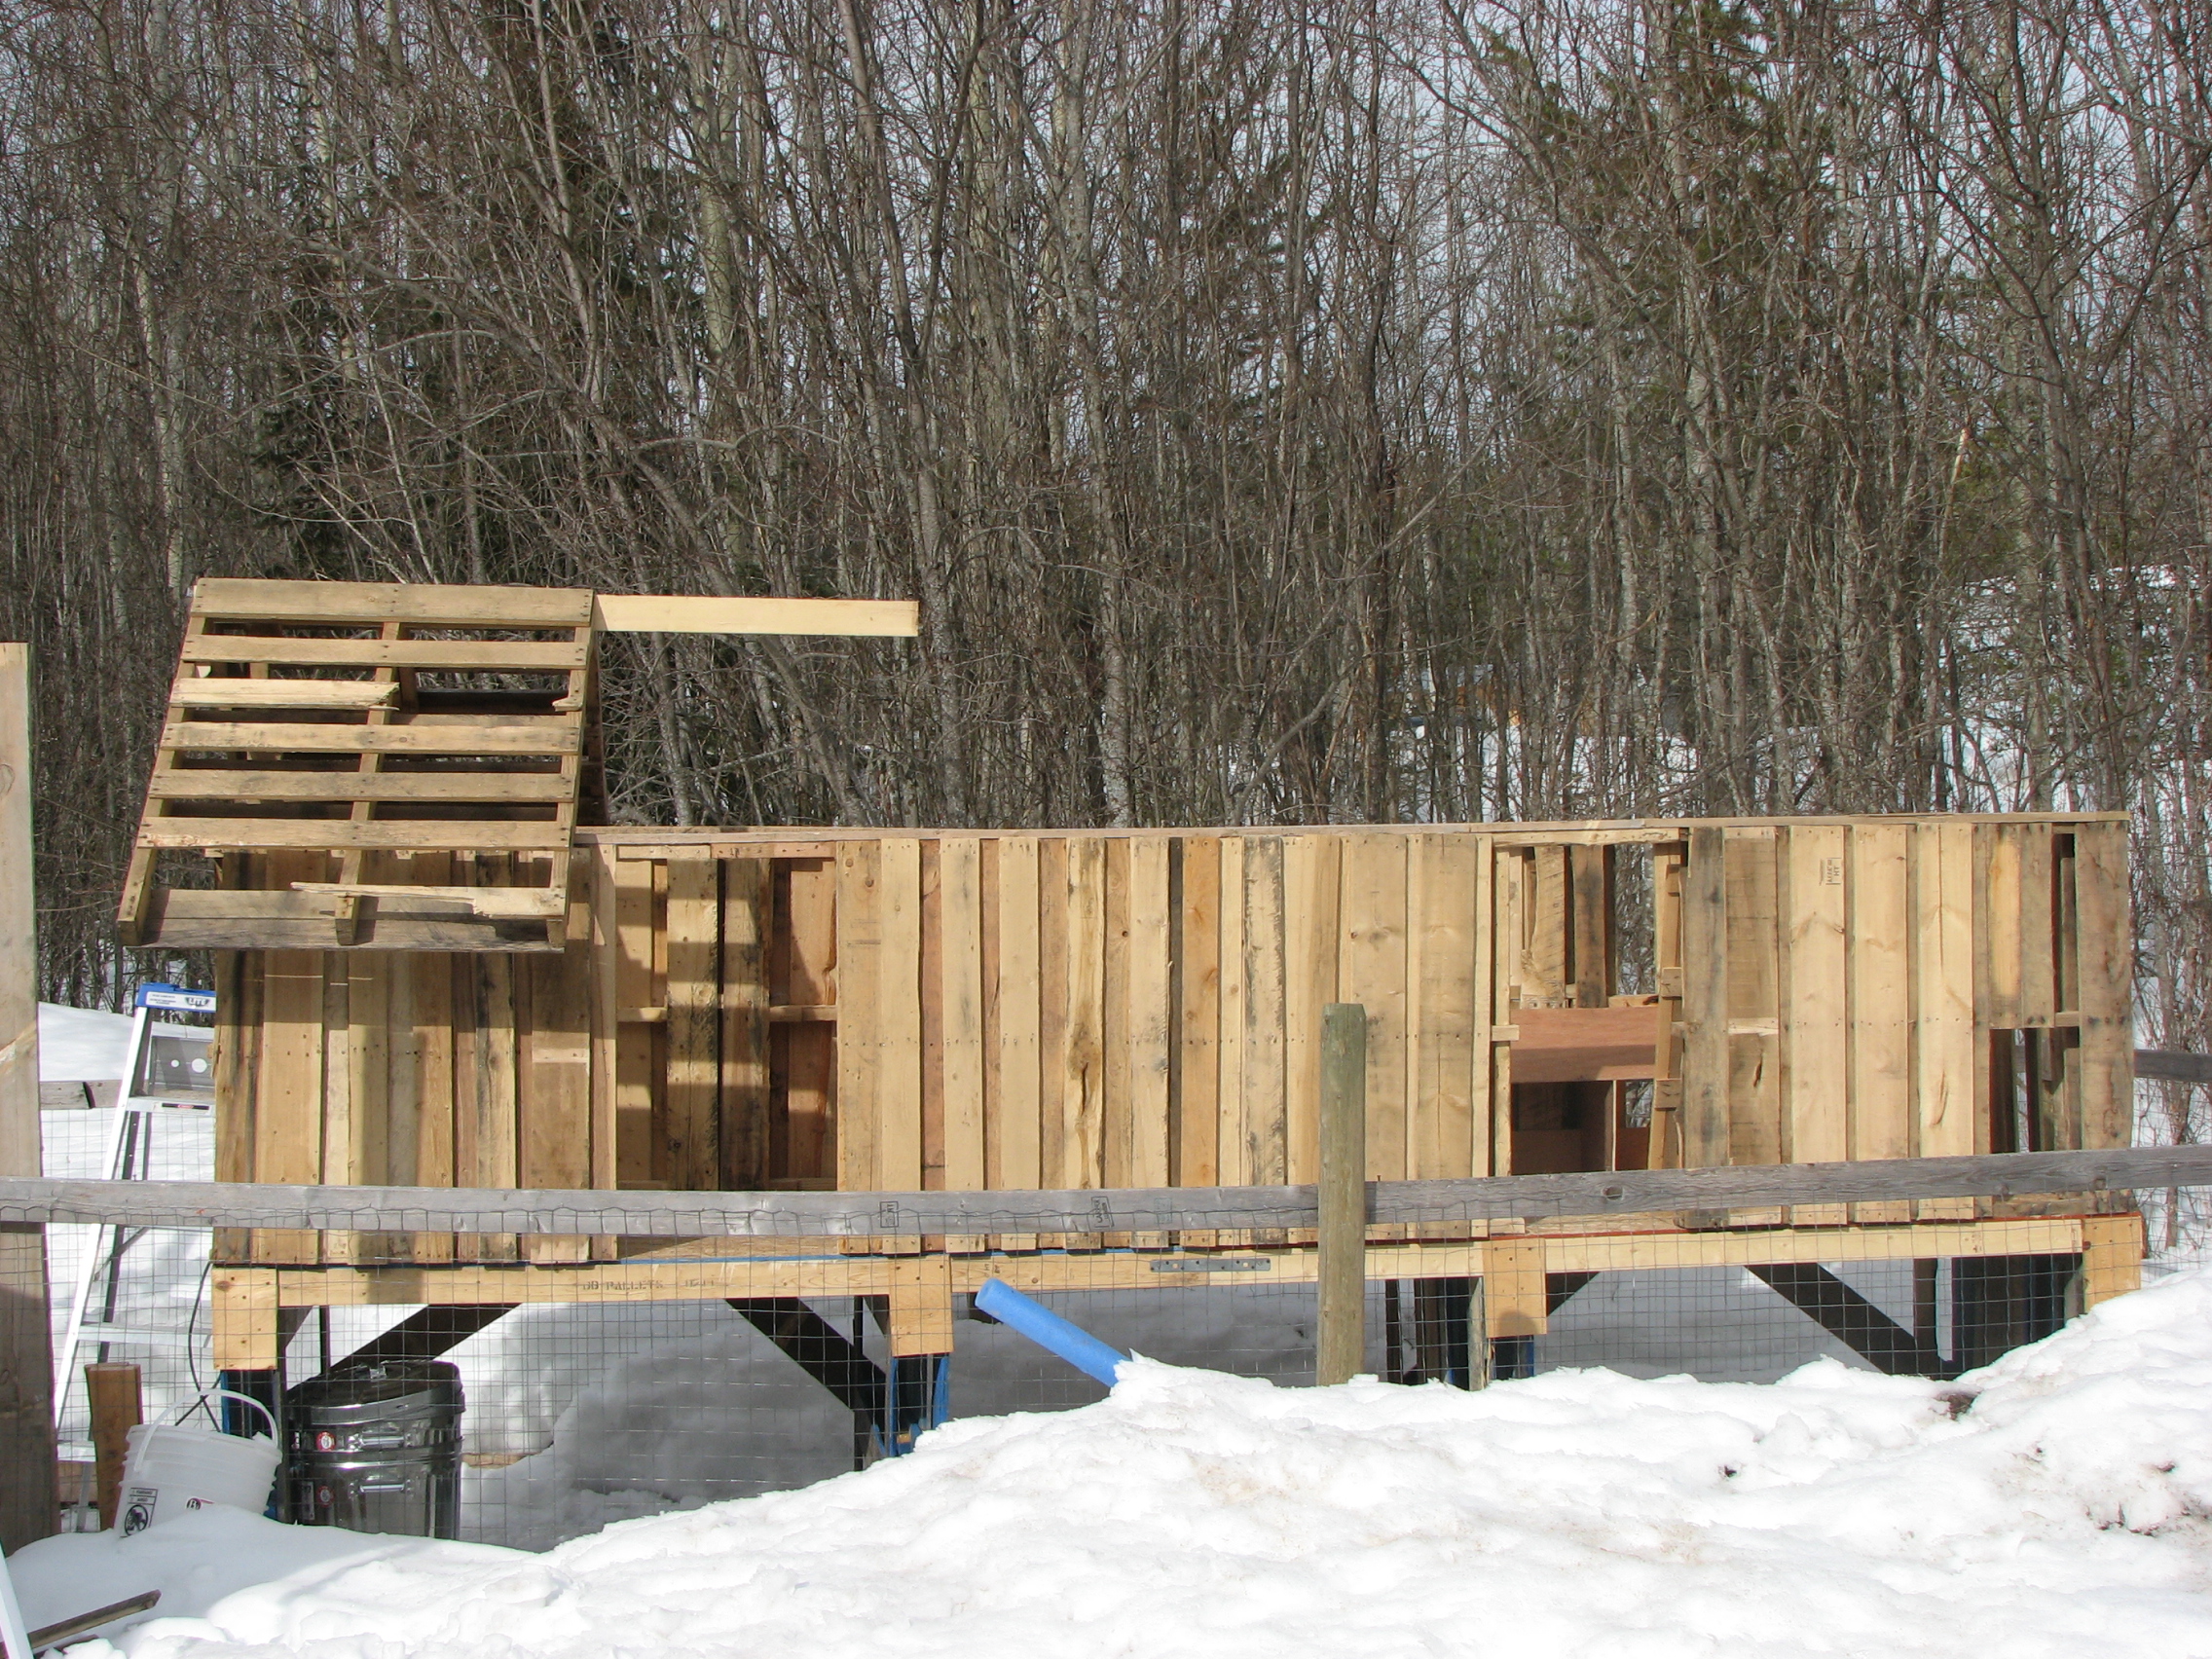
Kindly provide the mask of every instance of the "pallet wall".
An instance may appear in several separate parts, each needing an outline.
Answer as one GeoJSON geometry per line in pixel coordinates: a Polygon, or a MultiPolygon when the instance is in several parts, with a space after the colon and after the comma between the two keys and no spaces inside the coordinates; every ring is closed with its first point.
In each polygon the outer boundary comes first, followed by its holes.
{"type": "MultiPolygon", "coordinates": [[[[364,950],[238,952],[224,968],[221,1173],[230,1179],[483,1186],[880,1190],[1269,1184],[1315,1179],[1322,1006],[1351,1000],[1369,1010],[1369,1175],[1412,1179],[1566,1168],[1806,1161],[2125,1143],[2131,1068],[2124,821],[2116,818],[1898,819],[1137,833],[585,830],[572,868],[566,950],[513,955],[364,950]]],[[[513,1240],[429,1238],[405,1245],[414,1258],[512,1259],[513,1240]]],[[[259,1234],[250,1248],[260,1260],[315,1260],[313,1236],[259,1234]]],[[[327,1235],[325,1259],[386,1253],[393,1242],[327,1235]]],[[[583,1238],[537,1242],[540,1259],[579,1259],[594,1247],[583,1238]]]]}

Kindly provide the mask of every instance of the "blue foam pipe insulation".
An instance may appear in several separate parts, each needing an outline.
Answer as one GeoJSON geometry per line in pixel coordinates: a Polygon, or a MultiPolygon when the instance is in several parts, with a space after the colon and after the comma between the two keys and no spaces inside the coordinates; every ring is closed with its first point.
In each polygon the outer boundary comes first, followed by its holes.
{"type": "Polygon", "coordinates": [[[1013,1329],[1098,1382],[1112,1387],[1128,1357],[1003,1281],[988,1279],[976,1294],[976,1309],[1013,1329]]]}

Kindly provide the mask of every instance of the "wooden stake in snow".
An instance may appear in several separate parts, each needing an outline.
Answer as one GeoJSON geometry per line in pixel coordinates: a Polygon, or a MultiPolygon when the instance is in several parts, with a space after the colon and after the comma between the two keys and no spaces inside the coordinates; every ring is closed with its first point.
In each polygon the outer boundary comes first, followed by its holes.
{"type": "Polygon", "coordinates": [[[1325,1007],[1321,1061],[1318,1264],[1319,1293],[1316,1382],[1324,1385],[1345,1382],[1362,1370],[1365,1346],[1366,1012],[1360,1004],[1332,1004],[1325,1007]]]}

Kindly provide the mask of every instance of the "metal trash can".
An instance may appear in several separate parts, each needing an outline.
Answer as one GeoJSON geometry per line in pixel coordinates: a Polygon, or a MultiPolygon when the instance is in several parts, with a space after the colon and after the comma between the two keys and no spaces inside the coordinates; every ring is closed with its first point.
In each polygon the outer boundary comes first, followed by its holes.
{"type": "Polygon", "coordinates": [[[448,1538],[458,1537],[461,1436],[460,1426],[464,1400],[457,1367],[449,1362],[417,1360],[345,1368],[295,1386],[285,1394],[286,1486],[289,1518],[294,1524],[333,1526],[359,1531],[448,1538]]]}

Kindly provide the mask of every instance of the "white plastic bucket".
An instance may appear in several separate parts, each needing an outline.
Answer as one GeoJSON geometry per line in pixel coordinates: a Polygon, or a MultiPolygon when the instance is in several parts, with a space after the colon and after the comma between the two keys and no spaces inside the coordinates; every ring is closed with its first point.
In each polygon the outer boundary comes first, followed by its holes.
{"type": "Polygon", "coordinates": [[[237,1400],[254,1408],[270,1422],[271,1438],[247,1438],[184,1424],[181,1420],[138,1424],[129,1430],[119,1519],[121,1532],[128,1534],[212,1503],[259,1513],[265,1509],[280,1456],[273,1416],[260,1400],[218,1388],[190,1401],[173,1417],[180,1419],[210,1398],[237,1400]]]}

